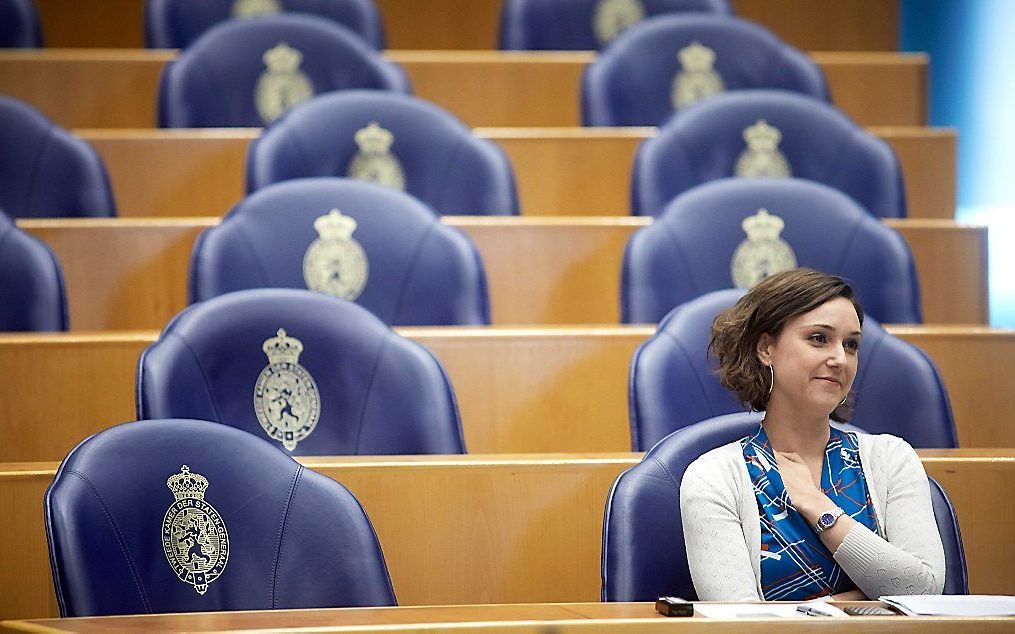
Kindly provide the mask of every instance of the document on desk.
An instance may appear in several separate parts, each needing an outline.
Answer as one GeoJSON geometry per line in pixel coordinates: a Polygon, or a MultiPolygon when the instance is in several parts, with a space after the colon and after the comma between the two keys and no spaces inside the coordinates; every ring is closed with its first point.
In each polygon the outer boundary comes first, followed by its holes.
{"type": "Polygon", "coordinates": [[[849,618],[842,610],[823,601],[809,601],[804,603],[703,603],[695,602],[694,606],[697,613],[705,617],[727,619],[789,618],[814,618],[798,611],[798,607],[805,606],[822,613],[821,616],[849,618]]]}
{"type": "Polygon", "coordinates": [[[905,595],[901,596],[882,596],[878,600],[910,616],[952,616],[965,617],[988,616],[1015,616],[1015,597],[999,595],[905,595]]]}

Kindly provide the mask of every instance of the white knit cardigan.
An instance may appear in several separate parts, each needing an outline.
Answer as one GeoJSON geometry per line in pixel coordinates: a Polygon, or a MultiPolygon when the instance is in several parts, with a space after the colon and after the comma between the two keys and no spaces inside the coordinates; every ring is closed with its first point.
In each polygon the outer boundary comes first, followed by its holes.
{"type": "MultiPolygon", "coordinates": [[[[859,523],[851,529],[832,557],[865,595],[873,599],[884,595],[939,594],[944,587],[945,567],[943,547],[934,517],[927,477],[919,458],[909,444],[896,436],[858,434],[862,468],[879,523],[879,535],[859,523]]],[[[740,445],[740,440],[703,454],[688,467],[681,481],[680,500],[685,545],[693,584],[700,600],[729,601],[757,601],[763,599],[760,574],[761,535],[758,505],[740,445]]]]}

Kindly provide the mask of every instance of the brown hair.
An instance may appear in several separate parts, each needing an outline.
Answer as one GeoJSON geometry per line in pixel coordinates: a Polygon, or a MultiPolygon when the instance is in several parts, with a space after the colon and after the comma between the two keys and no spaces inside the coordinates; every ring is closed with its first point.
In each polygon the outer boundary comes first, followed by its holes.
{"type": "MultiPolygon", "coordinates": [[[[863,321],[863,312],[851,286],[841,278],[805,268],[798,268],[773,275],[758,283],[733,306],[717,315],[713,322],[709,350],[718,361],[717,373],[721,383],[736,394],[741,401],[757,411],[765,411],[768,399],[771,379],[768,370],[757,357],[757,344],[763,333],[778,337],[786,323],[790,320],[838,297],[849,299],[854,307],[861,325],[863,321]]],[[[845,403],[837,407],[829,416],[837,422],[846,422],[852,410],[852,392],[845,403]]]]}

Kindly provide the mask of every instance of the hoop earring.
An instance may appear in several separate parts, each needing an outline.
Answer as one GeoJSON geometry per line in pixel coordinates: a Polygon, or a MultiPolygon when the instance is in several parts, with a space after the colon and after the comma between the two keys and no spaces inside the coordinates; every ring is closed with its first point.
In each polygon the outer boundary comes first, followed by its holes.
{"type": "Polygon", "coordinates": [[[772,394],[774,387],[774,365],[768,365],[771,374],[771,378],[770,387],[768,391],[768,397],[770,398],[772,394]]]}
{"type": "Polygon", "coordinates": [[[839,404],[837,407],[839,407],[843,406],[846,402],[848,398],[849,394],[847,392],[847,394],[839,404]]]}

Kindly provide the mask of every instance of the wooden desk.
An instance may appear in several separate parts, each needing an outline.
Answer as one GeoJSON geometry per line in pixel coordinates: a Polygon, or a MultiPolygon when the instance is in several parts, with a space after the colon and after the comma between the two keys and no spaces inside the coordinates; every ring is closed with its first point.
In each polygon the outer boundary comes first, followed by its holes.
{"type": "MultiPolygon", "coordinates": [[[[500,325],[615,324],[620,320],[619,295],[623,250],[632,233],[652,221],[644,217],[446,217],[444,223],[464,230],[474,240],[483,260],[489,284],[493,323],[500,325]]],[[[82,330],[161,329],[168,320],[187,305],[186,283],[192,246],[199,232],[220,222],[218,218],[160,219],[89,219],[20,220],[17,225],[51,245],[61,262],[68,290],[71,328],[82,330]]],[[[987,293],[987,229],[946,220],[884,220],[884,224],[899,231],[913,251],[921,287],[924,322],[932,324],[988,324],[987,293]]]]}
{"type": "MultiPolygon", "coordinates": [[[[399,333],[426,346],[441,360],[455,389],[468,450],[478,454],[559,452],[564,453],[628,451],[631,447],[627,397],[630,360],[635,350],[654,330],[649,326],[625,327],[533,328],[399,328],[399,333]]],[[[154,331],[125,333],[0,335],[0,383],[13,398],[0,399],[0,462],[59,460],[86,436],[120,422],[133,420],[135,368],[141,351],[158,336],[154,331]]],[[[1015,354],[1015,332],[985,328],[919,327],[888,326],[888,331],[924,349],[937,364],[948,390],[961,447],[1002,448],[1015,447],[1015,428],[1010,421],[1015,405],[1015,379],[1009,370],[1015,354]]]]}
{"type": "MultiPolygon", "coordinates": [[[[432,101],[456,114],[471,126],[506,127],[580,126],[580,76],[594,54],[587,52],[535,53],[488,51],[387,51],[387,58],[404,66],[417,96],[432,101]]],[[[29,102],[64,127],[153,128],[156,122],[157,86],[163,65],[175,57],[175,50],[64,49],[0,51],[0,92],[29,102]]],[[[925,54],[818,52],[811,56],[824,70],[837,105],[863,126],[925,126],[928,58],[925,54]]]]}
{"type": "MultiPolygon", "coordinates": [[[[260,129],[82,129],[73,131],[93,145],[105,162],[121,215],[172,217],[187,216],[221,216],[245,195],[245,158],[249,142],[260,134],[260,129]]],[[[631,169],[638,144],[657,133],[655,128],[476,128],[475,133],[502,146],[514,166],[522,215],[547,215],[621,216],[629,213],[631,169]]],[[[876,127],[869,131],[891,144],[903,168],[910,218],[954,219],[956,195],[956,133],[955,129],[912,127],[876,127]]]]}
{"type": "MultiPolygon", "coordinates": [[[[378,534],[399,602],[404,605],[443,605],[540,602],[598,601],[600,588],[600,558],[603,511],[609,488],[618,474],[638,461],[638,454],[579,455],[307,458],[302,463],[345,484],[361,501],[378,534]]],[[[1015,594],[1015,548],[1015,516],[1011,506],[997,503],[1015,496],[1015,450],[920,451],[926,470],[946,488],[957,511],[965,544],[972,593],[1015,594]]],[[[0,508],[4,509],[5,540],[0,540],[0,586],[18,591],[0,593],[0,619],[58,616],[49,565],[42,511],[42,498],[55,473],[56,463],[31,464],[0,464],[0,508]]]]}

